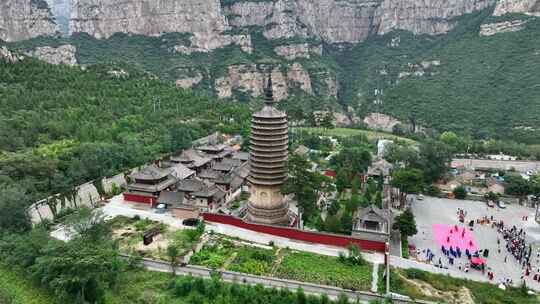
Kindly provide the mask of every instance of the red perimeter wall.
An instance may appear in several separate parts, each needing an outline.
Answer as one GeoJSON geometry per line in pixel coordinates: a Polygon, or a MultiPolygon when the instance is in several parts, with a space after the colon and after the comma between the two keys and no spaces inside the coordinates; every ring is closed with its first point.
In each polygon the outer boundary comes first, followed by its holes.
{"type": "Polygon", "coordinates": [[[258,232],[301,241],[313,243],[343,247],[347,247],[351,244],[357,244],[362,250],[371,251],[375,251],[384,253],[385,249],[385,243],[381,242],[366,240],[345,236],[300,230],[295,228],[282,227],[256,224],[244,222],[243,220],[232,216],[212,213],[202,213],[204,220],[214,222],[230,225],[258,232]]]}
{"type": "Polygon", "coordinates": [[[153,205],[156,203],[156,198],[152,196],[146,196],[135,194],[124,192],[123,195],[125,201],[129,201],[133,202],[142,203],[153,205]]]}

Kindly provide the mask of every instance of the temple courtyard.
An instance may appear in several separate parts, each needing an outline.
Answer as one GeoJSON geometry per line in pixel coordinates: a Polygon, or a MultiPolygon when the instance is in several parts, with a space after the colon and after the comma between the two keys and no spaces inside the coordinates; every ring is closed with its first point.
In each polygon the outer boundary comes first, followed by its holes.
{"type": "Polygon", "coordinates": [[[511,279],[514,285],[521,284],[524,271],[523,266],[506,250],[506,242],[501,234],[492,224],[491,217],[497,222],[502,220],[507,227],[515,225],[518,231],[522,228],[525,232],[525,240],[527,248],[531,243],[533,249],[530,261],[532,268],[529,276],[524,276],[527,285],[537,290],[540,288],[540,283],[533,280],[533,276],[540,273],[540,262],[537,256],[540,251],[540,225],[534,221],[534,209],[516,205],[508,205],[503,209],[496,207],[488,207],[485,202],[464,200],[453,200],[440,198],[426,197],[422,200],[418,200],[412,203],[412,209],[416,218],[418,233],[409,239],[409,244],[417,247],[417,254],[416,260],[426,263],[426,252],[428,248],[435,254],[432,264],[438,264],[440,257],[444,268],[461,272],[464,276],[473,279],[487,278],[487,274],[490,270],[494,275],[492,282],[499,284],[502,280],[511,279]],[[485,273],[472,268],[465,274],[464,269],[468,261],[464,253],[460,258],[456,258],[453,265],[449,265],[449,260],[442,252],[441,245],[445,245],[447,250],[452,246],[460,246],[463,254],[465,249],[474,250],[489,250],[489,256],[485,258],[487,265],[485,273]],[[458,213],[460,209],[466,213],[464,223],[460,223],[458,213]],[[477,220],[488,218],[490,222],[478,223],[477,220]],[[469,221],[475,221],[471,231],[469,226],[469,221]],[[459,265],[463,267],[459,271],[459,265]]]}

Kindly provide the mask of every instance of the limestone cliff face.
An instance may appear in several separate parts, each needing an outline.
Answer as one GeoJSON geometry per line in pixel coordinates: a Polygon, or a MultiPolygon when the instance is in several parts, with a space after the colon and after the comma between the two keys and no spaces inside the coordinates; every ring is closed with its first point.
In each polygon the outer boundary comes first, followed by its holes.
{"type": "Polygon", "coordinates": [[[351,1],[329,0],[280,0],[267,2],[255,1],[239,1],[225,9],[232,26],[240,27],[265,25],[265,36],[270,39],[310,36],[319,38],[329,43],[356,43],[362,41],[372,34],[384,34],[395,29],[407,30],[417,34],[438,34],[445,33],[455,25],[449,20],[454,17],[484,9],[495,3],[495,0],[359,0],[351,1]]]}
{"type": "Polygon", "coordinates": [[[227,23],[225,17],[222,13],[219,0],[137,0],[116,1],[112,0],[74,0],[70,23],[70,32],[85,32],[97,38],[107,38],[118,32],[139,34],[152,36],[170,32],[201,33],[220,33],[227,29],[227,23]]]}
{"type": "MultiPolygon", "coordinates": [[[[455,25],[449,20],[457,16],[483,9],[495,3],[496,0],[319,0],[236,1],[210,0],[205,1],[195,0],[127,0],[120,2],[109,0],[74,0],[70,28],[71,32],[86,32],[98,38],[106,38],[117,32],[156,35],[167,32],[184,32],[215,37],[230,29],[245,29],[251,26],[264,27],[264,36],[269,39],[308,37],[319,39],[329,43],[357,43],[374,34],[383,34],[395,29],[401,29],[420,34],[438,34],[445,33],[455,25]]],[[[505,0],[509,1],[534,1],[532,0],[505,0]]]]}
{"type": "Polygon", "coordinates": [[[52,15],[46,2],[39,0],[2,0],[0,3],[0,39],[8,42],[24,40],[45,35],[53,35],[58,31],[52,15]]]}
{"type": "Polygon", "coordinates": [[[503,15],[507,13],[522,13],[535,16],[540,16],[540,0],[500,0],[497,4],[494,11],[494,16],[499,16],[503,15]]]}
{"type": "MultiPolygon", "coordinates": [[[[234,65],[228,67],[227,75],[216,79],[215,84],[216,95],[221,98],[230,98],[234,96],[234,91],[242,92],[252,97],[257,97],[262,96],[267,79],[268,71],[272,67],[264,65],[246,64],[234,65]]],[[[307,91],[311,88],[311,81],[308,74],[297,64],[293,64],[288,73],[284,73],[279,67],[275,67],[271,70],[270,77],[272,78],[274,93],[275,100],[282,100],[288,97],[289,86],[294,84],[299,85],[307,91]]]]}
{"type": "Polygon", "coordinates": [[[452,18],[476,11],[482,10],[495,3],[495,0],[384,0],[378,9],[377,14],[379,21],[378,34],[384,34],[396,29],[400,29],[410,31],[416,34],[440,34],[448,32],[455,24],[451,20],[452,18]]]}

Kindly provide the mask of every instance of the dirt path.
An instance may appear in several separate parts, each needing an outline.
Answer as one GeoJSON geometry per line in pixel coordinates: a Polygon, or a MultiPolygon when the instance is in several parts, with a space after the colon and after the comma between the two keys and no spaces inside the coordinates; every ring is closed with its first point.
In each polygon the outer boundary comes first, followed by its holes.
{"type": "Polygon", "coordinates": [[[237,255],[237,252],[234,252],[225,262],[221,268],[221,270],[226,270],[231,263],[233,262],[237,255]]]}
{"type": "Polygon", "coordinates": [[[283,248],[278,248],[275,254],[276,254],[277,257],[275,262],[274,263],[270,272],[271,275],[274,276],[276,272],[279,267],[285,256],[285,254],[282,249],[283,248]]]}

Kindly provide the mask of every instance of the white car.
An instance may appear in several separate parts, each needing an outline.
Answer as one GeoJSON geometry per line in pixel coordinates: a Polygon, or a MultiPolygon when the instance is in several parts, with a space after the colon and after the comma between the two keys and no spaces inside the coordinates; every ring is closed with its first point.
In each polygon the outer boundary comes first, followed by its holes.
{"type": "Polygon", "coordinates": [[[499,208],[504,209],[508,206],[505,205],[507,204],[502,201],[499,201],[498,204],[499,208]]]}
{"type": "Polygon", "coordinates": [[[423,200],[424,199],[424,195],[423,194],[419,194],[417,197],[417,200],[423,200]]]}

